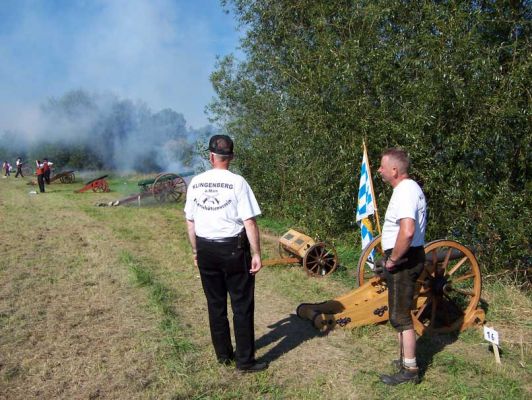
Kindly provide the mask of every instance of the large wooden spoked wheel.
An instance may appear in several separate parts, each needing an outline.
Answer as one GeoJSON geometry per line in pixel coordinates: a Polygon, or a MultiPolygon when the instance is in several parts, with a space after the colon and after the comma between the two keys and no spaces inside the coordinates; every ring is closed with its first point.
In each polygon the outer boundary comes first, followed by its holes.
{"type": "Polygon", "coordinates": [[[416,309],[412,311],[414,327],[418,334],[429,333],[443,333],[460,331],[464,322],[470,319],[477,307],[480,300],[481,290],[481,275],[478,263],[471,250],[457,242],[452,240],[436,240],[425,245],[426,260],[424,269],[418,280],[416,291],[416,309]]]}
{"type": "Polygon", "coordinates": [[[381,236],[379,235],[374,238],[364,249],[361,254],[357,266],[356,278],[359,286],[361,286],[375,275],[375,268],[380,265],[382,268],[384,254],[381,243],[381,236]]]}
{"type": "Polygon", "coordinates": [[[152,186],[152,193],[156,200],[162,203],[165,202],[176,202],[180,200],[182,196],[186,193],[187,187],[186,183],[182,177],[176,174],[170,173],[163,173],[156,177],[152,186]]]}
{"type": "Polygon", "coordinates": [[[106,180],[102,179],[102,180],[95,181],[92,188],[93,192],[110,192],[110,189],[106,180]]]}
{"type": "Polygon", "coordinates": [[[75,176],[74,172],[70,172],[70,173],[64,175],[59,178],[60,182],[65,184],[74,183],[75,181],[75,176]]]}
{"type": "Polygon", "coordinates": [[[338,263],[338,259],[336,251],[333,247],[323,242],[319,242],[311,246],[306,252],[303,258],[303,266],[309,275],[319,277],[325,276],[333,272],[336,268],[338,263]]]}

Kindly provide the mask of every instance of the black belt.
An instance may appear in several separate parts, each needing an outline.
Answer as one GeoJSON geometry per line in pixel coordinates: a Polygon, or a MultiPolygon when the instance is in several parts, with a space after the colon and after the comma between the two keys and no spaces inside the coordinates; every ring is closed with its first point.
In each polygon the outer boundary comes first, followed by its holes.
{"type": "Polygon", "coordinates": [[[228,237],[215,239],[209,239],[197,236],[196,237],[197,240],[208,243],[236,243],[245,236],[245,232],[244,231],[242,232],[236,236],[232,237],[228,237]]]}

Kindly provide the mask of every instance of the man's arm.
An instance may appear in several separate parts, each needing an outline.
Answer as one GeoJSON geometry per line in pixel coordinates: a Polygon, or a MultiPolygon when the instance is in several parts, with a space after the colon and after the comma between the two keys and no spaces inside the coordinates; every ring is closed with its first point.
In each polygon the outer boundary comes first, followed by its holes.
{"type": "Polygon", "coordinates": [[[255,274],[261,269],[262,265],[261,258],[260,239],[259,230],[255,218],[251,218],[243,221],[248,239],[249,240],[252,254],[252,263],[250,271],[251,274],[255,274]]]}
{"type": "Polygon", "coordinates": [[[408,250],[411,244],[415,231],[415,223],[414,219],[410,218],[404,218],[399,221],[400,227],[394,248],[390,256],[386,262],[386,268],[391,271],[398,263],[401,258],[408,250]]]}
{"type": "Polygon", "coordinates": [[[189,240],[191,245],[194,257],[194,263],[197,268],[197,253],[196,242],[195,225],[194,221],[188,220],[187,221],[187,228],[189,240]]]}

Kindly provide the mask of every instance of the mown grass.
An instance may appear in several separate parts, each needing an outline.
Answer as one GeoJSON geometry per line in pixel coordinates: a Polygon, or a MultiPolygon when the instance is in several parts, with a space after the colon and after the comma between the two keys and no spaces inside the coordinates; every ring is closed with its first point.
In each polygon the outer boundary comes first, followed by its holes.
{"type": "MultiPolygon", "coordinates": [[[[311,278],[298,266],[266,267],[257,277],[256,333],[257,355],[271,362],[269,370],[259,374],[240,376],[233,368],[217,365],[211,347],[205,301],[197,271],[193,265],[182,213],[182,204],[118,207],[95,207],[97,201],[115,199],[123,187],[128,195],[138,178],[110,177],[112,192],[74,194],[73,190],[82,185],[52,185],[45,195],[29,195],[21,182],[1,182],[0,205],[5,224],[0,224],[0,233],[8,238],[14,225],[20,230],[22,244],[0,243],[0,368],[0,399],[5,392],[9,398],[72,398],[269,399],[438,399],[513,399],[530,398],[531,354],[531,299],[506,282],[485,282],[483,294],[487,307],[488,322],[501,332],[502,365],[497,365],[480,331],[472,329],[459,334],[419,338],[419,357],[424,373],[422,384],[390,388],[379,382],[379,373],[392,372],[388,362],[397,356],[396,335],[388,325],[368,326],[350,330],[337,330],[328,336],[318,335],[309,322],[293,318],[298,303],[323,301],[342,295],[355,285],[353,275],[358,252],[353,237],[333,238],[342,268],[327,278],[311,278]],[[35,232],[44,234],[35,241],[35,232]]],[[[273,236],[279,236],[292,226],[262,218],[258,223],[273,236]]],[[[263,242],[265,254],[277,256],[277,241],[263,242]]]]}
{"type": "Polygon", "coordinates": [[[187,336],[184,327],[180,324],[178,316],[175,309],[178,297],[173,289],[168,287],[156,279],[150,267],[146,265],[127,251],[123,251],[120,256],[120,261],[130,272],[135,285],[144,288],[148,291],[148,297],[151,305],[160,316],[160,320],[159,327],[164,334],[164,339],[166,344],[170,351],[166,358],[167,367],[174,372],[184,374],[187,370],[187,366],[183,356],[188,352],[194,351],[194,345],[187,336]]]}

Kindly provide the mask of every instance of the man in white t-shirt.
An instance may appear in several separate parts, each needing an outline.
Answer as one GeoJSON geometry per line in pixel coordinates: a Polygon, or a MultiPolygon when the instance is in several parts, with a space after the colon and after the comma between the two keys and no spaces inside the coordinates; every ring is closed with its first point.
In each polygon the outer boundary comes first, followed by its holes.
{"type": "Polygon", "coordinates": [[[186,203],[184,209],[188,227],[188,235],[193,249],[195,265],[199,268],[203,289],[207,300],[211,337],[218,361],[223,364],[230,364],[234,359],[238,372],[256,372],[266,369],[268,364],[255,361],[254,316],[254,297],[255,275],[262,267],[258,225],[255,219],[261,212],[252,190],[244,178],[229,171],[229,165],[233,158],[233,142],[227,135],[214,135],[209,142],[209,159],[213,168],[193,178],[188,186],[186,203]],[[228,292],[231,300],[236,347],[236,352],[233,351],[227,314],[227,296],[228,292]]]}
{"type": "Polygon", "coordinates": [[[382,246],[386,256],[384,272],[388,288],[389,317],[391,325],[398,331],[400,350],[400,359],[393,362],[399,368],[399,372],[393,375],[382,375],[381,379],[385,384],[396,385],[408,382],[419,383],[420,379],[416,358],[416,336],[413,326],[411,311],[414,305],[414,292],[417,279],[423,270],[425,258],[424,243],[427,210],[425,196],[417,183],[409,178],[408,172],[410,165],[408,155],[403,150],[392,148],[383,153],[379,170],[383,180],[391,185],[394,190],[386,212],[382,235],[382,246]]]}

